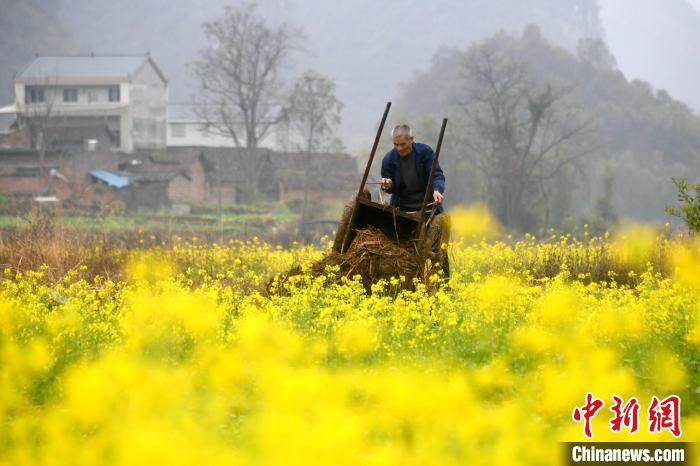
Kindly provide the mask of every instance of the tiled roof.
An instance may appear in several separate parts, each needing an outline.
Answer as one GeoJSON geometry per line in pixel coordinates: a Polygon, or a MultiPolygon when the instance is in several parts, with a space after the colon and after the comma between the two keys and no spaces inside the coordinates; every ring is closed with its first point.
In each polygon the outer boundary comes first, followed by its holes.
{"type": "Polygon", "coordinates": [[[130,171],[121,173],[127,177],[134,182],[167,182],[181,175],[188,177],[190,176],[183,170],[172,170],[168,171],[156,171],[134,172],[130,171]]]}
{"type": "MultiPolygon", "coordinates": [[[[255,164],[262,182],[282,182],[287,188],[294,189],[304,186],[305,181],[304,168],[305,154],[294,152],[277,152],[264,148],[252,150],[244,148],[222,148],[182,147],[180,148],[168,148],[166,152],[156,151],[121,155],[119,165],[134,182],[136,173],[142,174],[142,181],[155,181],[146,174],[159,174],[155,177],[170,177],[187,173],[187,169],[199,158],[202,162],[208,179],[212,182],[242,183],[251,171],[246,169],[246,164],[255,164]]],[[[311,185],[314,189],[351,190],[359,186],[361,176],[354,158],[348,154],[338,153],[321,153],[312,155],[311,164],[311,185]]]]}
{"type": "Polygon", "coordinates": [[[17,77],[17,81],[38,79],[57,80],[94,78],[107,79],[125,79],[131,76],[142,66],[145,61],[150,60],[149,55],[88,55],[86,56],[44,56],[36,57],[17,77]]]}

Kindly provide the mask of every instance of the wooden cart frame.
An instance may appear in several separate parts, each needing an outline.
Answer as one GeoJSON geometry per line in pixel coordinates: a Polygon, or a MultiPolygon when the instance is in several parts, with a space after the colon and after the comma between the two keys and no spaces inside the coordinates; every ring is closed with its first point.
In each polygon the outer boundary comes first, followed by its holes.
{"type": "MultiPolygon", "coordinates": [[[[371,201],[364,198],[363,194],[374,158],[391,105],[388,101],[375,138],[358,192],[356,196],[350,221],[341,246],[341,253],[346,252],[354,239],[356,230],[370,226],[378,227],[390,238],[394,238],[398,241],[407,240],[424,241],[427,224],[432,216],[426,220],[428,209],[433,191],[432,184],[443,140],[447,122],[447,118],[443,119],[441,128],[421,209],[416,213],[401,212],[398,208],[371,201]]],[[[425,248],[418,248],[419,252],[425,248]]],[[[434,204],[433,209],[438,208],[434,204]]]]}

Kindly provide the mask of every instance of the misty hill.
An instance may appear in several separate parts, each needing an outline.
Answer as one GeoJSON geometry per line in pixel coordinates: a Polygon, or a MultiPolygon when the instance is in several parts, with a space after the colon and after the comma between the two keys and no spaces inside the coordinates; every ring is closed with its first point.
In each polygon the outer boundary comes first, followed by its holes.
{"type": "Polygon", "coordinates": [[[37,53],[46,55],[51,54],[71,53],[76,49],[68,28],[58,19],[61,9],[61,0],[2,0],[0,7],[0,105],[11,103],[13,98],[13,78],[33,57],[37,53]]]}
{"type": "MultiPolygon", "coordinates": [[[[515,62],[524,62],[533,85],[543,87],[547,82],[558,88],[573,88],[568,107],[594,123],[594,130],[590,136],[593,153],[583,158],[552,187],[557,198],[567,202],[559,206],[559,222],[572,214],[587,216],[594,215],[594,206],[601,195],[606,174],[612,175],[612,204],[619,216],[647,220],[668,220],[663,211],[664,205],[675,201],[675,190],[670,180],[672,176],[691,176],[700,172],[700,119],[683,103],[672,98],[666,91],[653,89],[648,83],[637,80],[629,81],[615,66],[615,61],[603,44],[592,41],[596,55],[583,50],[577,55],[553,45],[536,33],[536,28],[530,28],[519,38],[500,33],[471,48],[493,47],[515,62]]],[[[446,47],[434,56],[431,66],[404,85],[397,103],[397,112],[428,130],[418,135],[436,141],[435,127],[440,116],[451,117],[450,137],[458,140],[466,130],[459,123],[464,120],[462,105],[467,85],[463,64],[468,50],[446,47]]],[[[479,186],[483,184],[469,164],[470,155],[466,146],[446,147],[443,163],[450,178],[463,181],[449,189],[452,202],[473,201],[482,197],[479,186]]]]}

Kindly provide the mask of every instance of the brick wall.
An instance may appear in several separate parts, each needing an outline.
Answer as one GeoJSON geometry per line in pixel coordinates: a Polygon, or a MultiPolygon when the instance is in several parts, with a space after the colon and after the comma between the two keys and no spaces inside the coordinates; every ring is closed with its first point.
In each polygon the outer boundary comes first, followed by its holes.
{"type": "Polygon", "coordinates": [[[0,191],[18,193],[37,195],[44,194],[48,186],[47,183],[48,177],[38,178],[40,177],[27,177],[5,176],[0,176],[0,191]]]}
{"type": "Polygon", "coordinates": [[[21,130],[17,130],[7,134],[0,134],[0,147],[25,148],[31,148],[30,136],[28,131],[26,128],[21,130]]]}
{"type": "Polygon", "coordinates": [[[201,162],[198,160],[193,163],[188,171],[189,180],[183,176],[178,176],[171,181],[168,187],[168,197],[173,204],[187,204],[200,203],[206,201],[207,195],[206,178],[204,168],[201,162]]]}

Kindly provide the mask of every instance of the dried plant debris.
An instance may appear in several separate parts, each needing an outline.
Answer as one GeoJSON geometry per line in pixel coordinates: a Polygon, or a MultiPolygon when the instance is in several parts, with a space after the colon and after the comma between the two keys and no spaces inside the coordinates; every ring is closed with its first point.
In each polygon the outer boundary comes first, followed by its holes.
{"type": "MultiPolygon", "coordinates": [[[[440,270],[439,265],[426,261],[419,248],[414,240],[399,241],[388,237],[378,227],[370,226],[356,231],[356,235],[347,252],[342,254],[331,251],[322,259],[312,264],[308,272],[313,276],[327,275],[329,270],[337,269],[332,278],[339,283],[345,278],[351,279],[355,276],[359,275],[365,289],[370,293],[372,285],[383,279],[387,279],[404,277],[399,283],[402,289],[415,289],[414,278],[423,281],[440,270]]],[[[299,275],[303,273],[301,266],[297,266],[276,278],[276,284],[281,290],[291,277],[299,275]]],[[[268,290],[272,289],[274,281],[268,285],[268,290]]]]}

